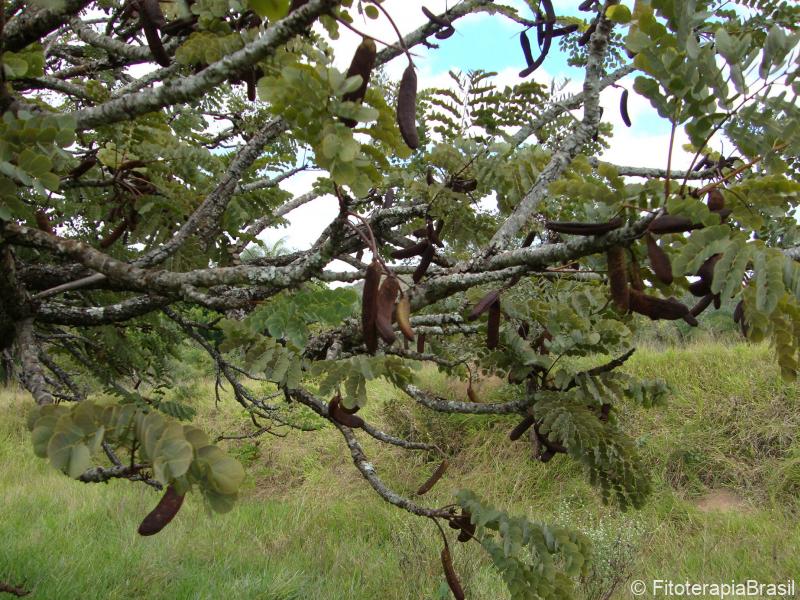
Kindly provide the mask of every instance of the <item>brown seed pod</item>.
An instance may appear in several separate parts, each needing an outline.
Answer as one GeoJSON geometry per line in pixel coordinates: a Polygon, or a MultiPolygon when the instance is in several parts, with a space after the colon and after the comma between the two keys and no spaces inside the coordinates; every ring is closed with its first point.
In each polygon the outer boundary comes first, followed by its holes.
{"type": "Polygon", "coordinates": [[[364,424],[364,420],[356,415],[346,412],[341,405],[341,398],[337,395],[332,398],[328,406],[328,415],[334,420],[340,424],[352,428],[361,428],[364,424]]]}
{"type": "Polygon", "coordinates": [[[395,193],[393,189],[389,188],[386,193],[382,205],[382,209],[387,209],[391,208],[394,203],[395,197],[395,193]]]}
{"type": "Polygon", "coordinates": [[[452,562],[452,558],[448,547],[445,545],[441,552],[441,560],[448,585],[456,600],[464,600],[465,596],[464,592],[456,573],[452,562]]]}
{"type": "Polygon", "coordinates": [[[441,235],[444,228],[445,222],[443,219],[438,219],[436,223],[434,228],[432,238],[431,236],[431,241],[440,247],[444,246],[441,235]]]}
{"type": "Polygon", "coordinates": [[[440,40],[444,40],[450,38],[455,32],[455,28],[451,25],[436,32],[433,36],[440,40]]]}
{"type": "Polygon", "coordinates": [[[532,231],[527,234],[521,245],[522,248],[529,247],[530,247],[533,242],[534,241],[536,236],[536,231],[532,231]]]}
{"type": "Polygon", "coordinates": [[[35,218],[37,226],[40,230],[48,233],[52,235],[55,233],[50,222],[48,215],[41,208],[35,212],[35,218]]]}
{"type": "Polygon", "coordinates": [[[429,21],[441,27],[450,27],[451,23],[450,21],[437,15],[428,9],[424,6],[422,6],[421,9],[423,13],[429,21]]]}
{"type": "Polygon", "coordinates": [[[720,293],[718,293],[713,296],[713,300],[714,306],[717,310],[721,308],[721,297],[720,293]]]}
{"type": "Polygon", "coordinates": [[[691,308],[690,313],[692,316],[697,317],[705,310],[710,306],[714,298],[713,294],[708,294],[703,296],[699,302],[695,306],[691,308]]]}
{"type": "Polygon", "coordinates": [[[413,283],[418,283],[425,275],[431,263],[435,253],[435,249],[433,245],[429,243],[422,254],[420,263],[412,275],[413,283]]]}
{"type": "Polygon", "coordinates": [[[708,193],[707,200],[707,205],[710,211],[714,212],[718,212],[725,208],[725,202],[723,194],[720,190],[715,188],[708,193]]]}
{"type": "Polygon", "coordinates": [[[371,354],[375,353],[378,345],[376,324],[377,314],[377,305],[381,271],[381,266],[377,261],[373,260],[366,270],[366,274],[362,294],[362,334],[368,350],[371,354]]]}
{"type": "Polygon", "coordinates": [[[642,278],[638,261],[632,252],[628,266],[628,270],[630,286],[634,289],[641,291],[645,289],[644,283],[642,278]]]}
{"type": "Polygon", "coordinates": [[[436,182],[434,175],[433,168],[429,167],[426,172],[426,182],[428,186],[434,185],[436,182]]]}
{"type": "Polygon", "coordinates": [[[579,12],[580,11],[584,11],[584,12],[592,10],[595,0],[584,0],[578,7],[579,12]]]}
{"type": "Polygon", "coordinates": [[[630,290],[630,309],[634,312],[647,316],[651,319],[656,320],[660,319],[667,320],[673,320],[682,319],[690,314],[689,308],[674,298],[664,299],[654,297],[635,290],[630,290]]]}
{"type": "Polygon", "coordinates": [[[392,251],[390,256],[395,259],[404,259],[423,254],[430,244],[429,240],[425,239],[408,247],[392,251]]]}
{"type": "Polygon", "coordinates": [[[620,101],[620,112],[622,119],[624,123],[627,127],[631,127],[632,123],[629,115],[628,108],[628,99],[629,93],[627,89],[624,89],[620,101]]]}
{"type": "Polygon", "coordinates": [[[454,178],[447,182],[446,187],[457,193],[468,193],[477,189],[478,183],[477,179],[472,178],[470,179],[464,179],[454,178]]]}
{"type": "Polygon", "coordinates": [[[687,232],[697,227],[686,217],[670,215],[663,215],[655,219],[649,224],[648,229],[652,234],[661,234],[687,232]]]}
{"type": "Polygon", "coordinates": [[[498,298],[489,308],[489,315],[487,327],[487,338],[486,345],[488,349],[492,350],[498,347],[499,341],[499,332],[501,317],[501,306],[498,298]]]}
{"type": "Polygon", "coordinates": [[[100,241],[99,248],[106,249],[112,245],[116,240],[120,238],[127,228],[128,224],[127,220],[123,220],[100,241]]]}
{"type": "Polygon", "coordinates": [[[468,385],[467,392],[468,399],[472,402],[475,403],[479,402],[479,398],[472,385],[472,381],[470,380],[468,385]]]}
{"type": "Polygon", "coordinates": [[[408,341],[414,341],[414,333],[410,321],[411,310],[410,303],[408,296],[403,295],[398,302],[395,311],[395,317],[399,327],[404,337],[408,341]]]}
{"type": "Polygon", "coordinates": [[[170,66],[171,61],[162,44],[158,29],[166,24],[160,8],[158,0],[141,0],[139,4],[140,10],[140,25],[144,33],[152,54],[157,63],[164,67],[170,66]]]}
{"type": "Polygon", "coordinates": [[[170,485],[156,506],[142,521],[137,530],[140,535],[145,536],[153,535],[161,531],[165,526],[171,522],[178,512],[181,507],[184,500],[184,495],[178,494],[174,486],[170,485]]]}
{"type": "Polygon", "coordinates": [[[418,336],[417,337],[417,352],[421,354],[422,353],[424,353],[425,349],[426,334],[424,333],[423,333],[418,336]]]}
{"type": "Polygon", "coordinates": [[[396,113],[398,125],[403,139],[408,147],[413,150],[419,148],[419,138],[416,123],[416,109],[417,77],[413,65],[409,65],[404,71],[400,84],[398,92],[398,100],[396,113]]]}
{"type": "Polygon", "coordinates": [[[535,417],[528,415],[516,426],[512,430],[509,434],[510,440],[515,441],[519,439],[535,422],[535,417]]]}
{"type": "Polygon", "coordinates": [[[673,274],[671,264],[668,256],[664,250],[660,247],[654,237],[648,233],[645,237],[648,251],[649,260],[654,272],[660,281],[667,285],[673,284],[673,274]]]}
{"type": "Polygon", "coordinates": [[[256,100],[256,70],[251,68],[246,71],[245,76],[245,80],[248,100],[252,102],[256,100]]]}
{"type": "MultiPolygon", "coordinates": [[[[374,67],[376,58],[377,50],[375,42],[369,38],[364,38],[356,50],[353,57],[347,72],[347,77],[361,76],[361,84],[354,91],[346,93],[342,99],[348,101],[359,103],[363,102],[368,85],[371,72],[374,67]]],[[[346,125],[351,128],[355,127],[357,123],[355,120],[343,118],[340,120],[346,125]]]]}
{"type": "Polygon", "coordinates": [[[443,460],[427,480],[420,486],[416,492],[416,495],[421,496],[427,493],[439,481],[446,471],[448,467],[448,460],[443,460]]]}
{"type": "Polygon", "coordinates": [[[93,154],[88,156],[87,156],[69,173],[69,177],[76,179],[80,177],[91,169],[98,161],[97,156],[93,154]]]}
{"type": "Polygon", "coordinates": [[[530,332],[530,326],[527,321],[522,321],[518,328],[517,332],[519,336],[523,339],[527,340],[528,336],[530,332]]]}
{"type": "Polygon", "coordinates": [[[491,305],[495,303],[500,297],[501,290],[497,289],[486,294],[473,308],[467,318],[470,321],[474,321],[489,309],[491,305]]]}
{"type": "Polygon", "coordinates": [[[572,24],[553,29],[550,35],[551,38],[561,37],[577,31],[580,27],[576,24],[572,24]]]}
{"type": "Polygon", "coordinates": [[[710,287],[713,281],[713,275],[716,264],[722,257],[722,253],[717,253],[708,258],[697,271],[697,276],[701,277],[702,280],[706,281],[709,287],[710,287]]]}
{"type": "MultiPolygon", "coordinates": [[[[471,516],[470,512],[465,510],[460,516],[456,518],[456,528],[460,528],[461,530],[457,539],[459,542],[463,543],[467,542],[474,537],[476,526],[475,524],[471,522],[471,516]]],[[[453,527],[452,521],[449,526],[453,527]]]]}
{"type": "Polygon", "coordinates": [[[529,68],[534,62],[530,41],[525,30],[520,32],[519,40],[525,60],[526,64],[529,68]]]}
{"type": "Polygon", "coordinates": [[[621,246],[612,246],[607,251],[607,259],[609,282],[612,297],[617,308],[621,312],[627,312],[629,305],[629,297],[628,274],[625,253],[625,249],[621,246]]]}
{"type": "Polygon", "coordinates": [[[376,326],[377,330],[384,342],[391,345],[396,339],[392,324],[392,317],[395,305],[395,301],[400,290],[400,286],[396,277],[387,277],[379,288],[377,305],[376,326]]]}
{"type": "Polygon", "coordinates": [[[586,236],[604,234],[619,228],[624,224],[622,218],[615,218],[605,223],[591,223],[569,222],[547,221],[545,227],[549,230],[566,234],[586,236]]]}

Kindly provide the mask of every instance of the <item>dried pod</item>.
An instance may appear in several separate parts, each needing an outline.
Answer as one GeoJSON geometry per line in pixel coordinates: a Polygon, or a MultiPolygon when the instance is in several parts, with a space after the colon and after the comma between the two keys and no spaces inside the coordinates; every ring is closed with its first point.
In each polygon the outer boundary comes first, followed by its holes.
{"type": "Polygon", "coordinates": [[[468,316],[468,320],[474,321],[490,308],[490,306],[496,302],[499,298],[501,291],[502,290],[498,289],[488,293],[477,303],[475,305],[468,316]]]}
{"type": "Polygon", "coordinates": [[[475,403],[479,402],[479,398],[472,385],[472,381],[470,379],[467,389],[467,394],[468,398],[471,402],[475,403]]]}
{"type": "Polygon", "coordinates": [[[629,305],[629,295],[628,276],[625,253],[625,249],[621,246],[612,246],[607,251],[607,259],[609,282],[612,297],[616,306],[620,312],[627,312],[629,305]]]}
{"type": "Polygon", "coordinates": [[[444,246],[441,235],[445,224],[445,221],[442,219],[438,219],[433,230],[433,234],[430,239],[435,244],[440,247],[444,246]]]}
{"type": "Polygon", "coordinates": [[[693,327],[695,327],[699,326],[699,323],[694,315],[690,311],[683,315],[682,319],[688,324],[693,327]]]}
{"type": "Polygon", "coordinates": [[[547,221],[545,227],[549,230],[566,234],[586,236],[604,234],[619,228],[624,224],[622,218],[615,218],[605,223],[591,223],[569,222],[547,221]]]}
{"type": "Polygon", "coordinates": [[[451,25],[436,32],[433,36],[440,40],[444,40],[450,38],[455,32],[455,28],[451,25]]]}
{"type": "Polygon", "coordinates": [[[528,415],[516,426],[512,430],[509,434],[510,440],[515,441],[519,439],[535,422],[535,417],[528,415]]]}
{"type": "Polygon", "coordinates": [[[532,48],[528,37],[526,31],[522,30],[520,33],[519,39],[520,43],[526,63],[529,67],[534,63],[534,59],[532,53],[532,48]]]}
{"type": "Polygon", "coordinates": [[[429,243],[422,254],[420,263],[412,275],[413,283],[418,283],[425,275],[431,263],[435,253],[435,249],[433,245],[429,243]]]}
{"type": "Polygon", "coordinates": [[[416,492],[416,495],[421,496],[427,493],[439,481],[446,471],[448,467],[448,460],[443,460],[427,480],[420,486],[416,492]]]}
{"type": "Polygon", "coordinates": [[[139,3],[140,11],[140,25],[145,34],[146,39],[151,52],[157,63],[164,67],[170,66],[171,61],[164,48],[158,31],[165,23],[163,15],[161,12],[158,0],[143,0],[139,3]]]}
{"type": "Polygon", "coordinates": [[[631,127],[632,123],[629,115],[628,108],[628,99],[629,93],[627,89],[624,89],[621,96],[620,103],[620,112],[622,119],[624,123],[627,127],[631,127]]]}
{"type": "Polygon", "coordinates": [[[382,206],[383,209],[387,209],[391,208],[394,202],[395,198],[395,194],[393,189],[389,188],[385,194],[382,206]]]}
{"type": "Polygon", "coordinates": [[[647,316],[653,320],[673,320],[682,319],[690,314],[689,308],[674,298],[664,299],[654,297],[635,290],[630,290],[630,309],[634,312],[647,316]]]}
{"type": "Polygon", "coordinates": [[[711,294],[707,294],[701,298],[695,306],[690,309],[690,314],[695,317],[699,316],[704,310],[710,306],[715,296],[711,294]]]}
{"type": "MultiPolygon", "coordinates": [[[[468,510],[463,510],[462,514],[455,519],[455,527],[461,530],[458,537],[458,541],[463,543],[467,542],[474,537],[476,526],[475,524],[471,522],[471,514],[468,510]]],[[[453,527],[453,522],[451,521],[449,526],[453,527]]]]}
{"type": "Polygon", "coordinates": [[[447,183],[447,187],[453,191],[459,193],[468,193],[474,191],[478,185],[477,179],[472,178],[470,179],[465,179],[453,178],[447,183]]]}
{"type": "Polygon", "coordinates": [[[426,239],[406,248],[395,250],[391,252],[390,256],[395,259],[404,259],[416,256],[422,255],[430,244],[430,242],[426,239]]]}
{"type": "Polygon", "coordinates": [[[638,261],[632,252],[628,266],[628,271],[630,286],[634,289],[641,291],[645,289],[644,283],[642,278],[638,261]]]}
{"type": "Polygon", "coordinates": [[[654,237],[648,233],[645,237],[648,251],[649,260],[655,274],[662,283],[669,285],[673,283],[673,274],[671,264],[668,256],[664,250],[660,247],[654,237]]]}
{"type": "Polygon", "coordinates": [[[586,45],[589,42],[597,27],[597,22],[595,19],[590,25],[587,29],[578,40],[578,45],[582,47],[586,45]]]}
{"type": "Polygon", "coordinates": [[[723,194],[720,190],[715,188],[711,190],[708,194],[707,199],[707,205],[710,211],[714,212],[718,212],[725,208],[725,202],[723,194]]]}
{"type": "Polygon", "coordinates": [[[422,6],[421,9],[423,13],[429,21],[441,27],[450,27],[451,25],[450,21],[437,15],[428,9],[424,6],[422,6]]]}
{"type": "Polygon", "coordinates": [[[418,336],[417,337],[417,352],[421,354],[422,353],[424,353],[425,349],[426,334],[424,333],[423,333],[418,336]]]}
{"type": "Polygon", "coordinates": [[[718,293],[713,296],[713,300],[714,306],[717,310],[721,308],[721,297],[720,293],[718,293]]]}
{"type": "Polygon", "coordinates": [[[426,182],[428,186],[434,185],[436,182],[434,175],[433,169],[429,167],[426,172],[426,182]]]}
{"type": "Polygon", "coordinates": [[[735,323],[739,323],[743,320],[744,314],[743,301],[740,300],[737,304],[733,312],[733,319],[735,323]]]}
{"type": "Polygon", "coordinates": [[[595,0],[585,0],[578,6],[578,10],[581,11],[586,12],[592,10],[594,3],[595,5],[595,0]]]}
{"type": "Polygon", "coordinates": [[[721,253],[717,253],[708,258],[697,271],[697,275],[707,282],[710,288],[712,283],[714,270],[717,262],[721,259],[722,255],[721,253]]]}
{"type": "Polygon", "coordinates": [[[392,344],[396,339],[392,325],[392,317],[395,305],[395,301],[400,290],[400,286],[397,278],[391,276],[386,278],[379,288],[377,305],[376,326],[378,333],[385,343],[392,344]]]}
{"type": "Polygon", "coordinates": [[[365,423],[363,419],[354,414],[349,413],[344,410],[341,404],[341,398],[337,395],[332,398],[328,406],[328,415],[335,421],[344,426],[352,428],[361,428],[365,423]]]}
{"type": "Polygon", "coordinates": [[[518,328],[517,332],[519,336],[523,339],[527,340],[527,338],[530,332],[530,327],[527,321],[522,321],[518,328]]]}
{"type": "Polygon", "coordinates": [[[398,302],[395,311],[395,317],[399,327],[403,335],[407,341],[414,341],[414,333],[410,322],[411,308],[408,296],[403,295],[398,302]]]}
{"type": "Polygon", "coordinates": [[[109,231],[107,235],[102,238],[98,246],[102,249],[106,249],[109,247],[122,236],[122,234],[126,231],[128,224],[127,220],[122,220],[113,230],[109,231]]]}
{"type": "Polygon", "coordinates": [[[80,177],[91,169],[98,161],[97,156],[93,154],[85,157],[73,170],[69,172],[69,177],[76,179],[80,177]]]}
{"type": "Polygon", "coordinates": [[[408,147],[413,150],[419,148],[419,138],[416,123],[416,111],[417,77],[413,65],[409,65],[404,71],[400,84],[398,92],[398,100],[396,113],[398,125],[403,139],[408,147]]]}
{"type": "Polygon", "coordinates": [[[37,226],[40,230],[48,233],[52,235],[54,232],[48,216],[42,209],[38,209],[35,213],[35,218],[37,226]]]}
{"type": "Polygon", "coordinates": [[[246,71],[245,76],[245,80],[248,100],[252,102],[256,100],[256,70],[251,68],[246,71]]]}
{"type": "Polygon", "coordinates": [[[678,233],[689,231],[697,227],[687,218],[682,216],[666,215],[655,218],[649,225],[648,229],[651,233],[656,234],[678,233]]]}
{"type": "Polygon", "coordinates": [[[527,234],[521,245],[522,248],[529,247],[530,247],[533,242],[534,241],[536,236],[536,231],[532,231],[527,234]]]}
{"type": "Polygon", "coordinates": [[[184,500],[184,495],[178,494],[174,486],[170,485],[156,506],[142,521],[137,530],[140,535],[145,536],[153,535],[161,531],[165,526],[171,522],[178,512],[182,505],[184,500]]]}
{"type": "Polygon", "coordinates": [[[453,566],[452,559],[449,549],[446,545],[441,552],[441,560],[448,585],[456,600],[464,600],[465,596],[464,592],[453,566]]]}
{"type": "Polygon", "coordinates": [[[489,308],[489,315],[487,327],[487,340],[486,345],[488,349],[493,350],[499,345],[499,332],[501,317],[501,306],[498,298],[489,308]]]}
{"type": "MultiPolygon", "coordinates": [[[[364,38],[360,45],[357,47],[347,72],[347,78],[352,77],[357,75],[361,77],[361,83],[358,88],[345,94],[342,99],[348,101],[359,103],[363,101],[369,81],[371,72],[374,67],[376,58],[377,51],[375,42],[369,38],[364,38]]],[[[346,125],[351,128],[355,127],[357,123],[355,120],[343,118],[340,120],[346,125]]]]}
{"type": "Polygon", "coordinates": [[[381,271],[381,266],[377,261],[373,260],[366,270],[366,274],[362,294],[362,334],[368,350],[371,354],[375,353],[378,345],[376,324],[377,314],[377,305],[381,271]]]}
{"type": "MultiPolygon", "coordinates": [[[[545,60],[548,54],[552,44],[552,37],[553,25],[556,19],[553,6],[551,0],[545,0],[543,3],[546,14],[546,18],[542,18],[541,12],[537,10],[537,36],[540,48],[540,56],[534,60],[529,60],[527,55],[525,56],[527,67],[518,73],[520,77],[525,78],[535,71],[545,60]]],[[[520,36],[521,45],[523,43],[522,36],[520,36]]]]}
{"type": "Polygon", "coordinates": [[[554,28],[550,34],[550,37],[553,38],[564,36],[577,31],[580,27],[576,24],[571,24],[558,28],[554,28]]]}

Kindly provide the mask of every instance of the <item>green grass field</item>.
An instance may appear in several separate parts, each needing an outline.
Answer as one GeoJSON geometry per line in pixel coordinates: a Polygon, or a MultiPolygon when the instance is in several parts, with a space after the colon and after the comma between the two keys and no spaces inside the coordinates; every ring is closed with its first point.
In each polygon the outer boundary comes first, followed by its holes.
{"type": "MultiPolygon", "coordinates": [[[[311,433],[226,442],[228,450],[246,464],[248,472],[243,499],[230,514],[208,515],[197,497],[189,497],[177,519],[158,535],[144,539],[135,533],[139,522],[158,500],[158,494],[144,485],[121,481],[91,486],[73,481],[34,457],[23,417],[31,402],[23,392],[0,391],[0,580],[33,590],[31,597],[63,600],[97,598],[421,599],[449,597],[439,562],[440,539],[433,524],[385,504],[358,474],[337,431],[330,427],[311,433]]],[[[625,367],[632,373],[667,379],[676,392],[667,406],[650,410],[621,406],[622,421],[629,424],[653,473],[656,491],[644,509],[625,513],[602,504],[577,465],[560,455],[546,465],[531,460],[528,444],[507,441],[513,419],[428,415],[384,384],[374,384],[365,417],[400,435],[409,432],[435,440],[453,454],[450,470],[425,499],[429,505],[450,504],[453,491],[466,486],[507,511],[583,530],[593,540],[596,559],[590,575],[580,586],[581,599],[635,598],[628,590],[628,579],[708,582],[753,579],[775,583],[800,576],[800,384],[782,384],[770,349],[764,346],[695,342],[686,349],[640,349],[625,367]]],[[[399,491],[410,494],[436,466],[435,457],[387,448],[359,434],[380,476],[399,491]]],[[[469,598],[507,598],[505,587],[475,543],[455,547],[455,563],[469,598]]],[[[214,408],[211,382],[199,384],[199,422],[212,433],[243,433],[249,424],[231,401],[214,408]]],[[[444,395],[458,396],[463,389],[431,371],[422,373],[424,383],[444,395]]],[[[502,388],[485,385],[484,397],[502,396],[502,388]]]]}

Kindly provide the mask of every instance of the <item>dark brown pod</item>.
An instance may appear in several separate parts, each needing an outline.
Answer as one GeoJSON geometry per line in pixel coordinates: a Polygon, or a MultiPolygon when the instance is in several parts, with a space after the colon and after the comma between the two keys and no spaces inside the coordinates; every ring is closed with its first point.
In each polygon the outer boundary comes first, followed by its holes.
{"type": "Polygon", "coordinates": [[[707,200],[707,205],[710,211],[714,212],[718,212],[725,208],[725,202],[723,194],[720,190],[715,188],[708,193],[707,200]]]}
{"type": "Polygon", "coordinates": [[[464,592],[456,573],[452,562],[452,558],[448,547],[446,545],[441,552],[441,560],[448,585],[456,600],[464,600],[465,596],[464,592]]]}
{"type": "Polygon", "coordinates": [[[48,233],[52,235],[54,232],[48,216],[41,208],[35,212],[35,218],[37,226],[40,230],[48,233]]]}
{"type": "Polygon", "coordinates": [[[688,290],[693,296],[698,297],[703,297],[711,293],[711,289],[709,283],[702,279],[697,280],[689,284],[688,290]]]}
{"type": "Polygon", "coordinates": [[[429,167],[426,172],[426,182],[428,186],[434,185],[436,182],[434,175],[433,169],[429,167]]]}
{"type": "Polygon", "coordinates": [[[510,440],[515,441],[519,439],[533,424],[535,420],[533,416],[528,415],[516,426],[512,430],[509,434],[510,440]]]}
{"type": "Polygon", "coordinates": [[[426,334],[425,333],[421,333],[421,334],[417,336],[417,352],[421,354],[422,353],[424,353],[425,349],[426,334]]]}
{"type": "Polygon", "coordinates": [[[419,138],[416,123],[416,109],[417,77],[413,65],[409,65],[404,71],[400,84],[398,92],[398,99],[396,115],[399,128],[404,141],[409,148],[415,151],[419,146],[419,138]]]}
{"type": "Polygon", "coordinates": [[[649,224],[648,229],[652,234],[661,234],[687,232],[697,227],[686,217],[670,215],[663,215],[655,219],[649,224]]]}
{"type": "Polygon", "coordinates": [[[422,6],[421,9],[423,13],[429,21],[441,27],[450,27],[451,25],[450,21],[439,16],[434,13],[428,9],[424,6],[422,6]]]}
{"type": "Polygon", "coordinates": [[[496,300],[489,308],[489,315],[487,327],[487,340],[486,345],[488,349],[492,350],[498,347],[499,341],[499,330],[501,318],[501,308],[500,301],[496,300]]]}
{"type": "Polygon", "coordinates": [[[467,392],[468,399],[472,402],[476,403],[479,402],[479,398],[472,385],[472,381],[470,381],[468,385],[467,392]]]}
{"type": "Polygon", "coordinates": [[[721,259],[722,255],[721,253],[717,253],[708,258],[697,271],[697,275],[707,282],[710,288],[713,281],[713,274],[716,263],[721,259]]]}
{"type": "Polygon", "coordinates": [[[395,318],[402,333],[407,347],[407,341],[414,341],[414,333],[410,322],[411,314],[411,307],[409,298],[405,295],[403,295],[396,305],[395,312],[395,318]]]}
{"type": "Polygon", "coordinates": [[[382,206],[383,209],[387,209],[391,208],[393,204],[395,199],[395,195],[394,191],[391,187],[385,194],[382,206]]]}
{"type": "Polygon", "coordinates": [[[390,256],[395,259],[404,259],[423,254],[430,244],[430,242],[426,239],[406,248],[395,250],[391,252],[390,256]]]}
{"type": "Polygon", "coordinates": [[[624,224],[622,218],[615,218],[605,223],[591,223],[569,222],[547,221],[545,227],[549,230],[566,234],[586,236],[604,234],[619,228],[624,224]]]}
{"type": "Polygon", "coordinates": [[[578,6],[578,10],[581,11],[586,12],[592,10],[595,0],[585,0],[578,6]]]}
{"type": "Polygon", "coordinates": [[[689,308],[674,298],[664,299],[654,297],[635,290],[630,290],[630,310],[648,317],[653,320],[673,320],[682,319],[690,313],[689,308]]]}
{"type": "Polygon", "coordinates": [[[655,274],[662,283],[669,285],[673,283],[673,274],[671,264],[669,258],[665,252],[658,244],[653,235],[647,234],[646,238],[649,260],[655,274]]]}
{"type": "Polygon", "coordinates": [[[445,223],[444,219],[438,219],[433,230],[433,234],[431,237],[431,241],[440,247],[444,246],[441,236],[445,223]]]}
{"type": "Polygon", "coordinates": [[[638,261],[632,253],[628,266],[628,270],[630,286],[634,289],[641,291],[645,290],[644,282],[641,276],[640,267],[638,261]]]}
{"type": "Polygon", "coordinates": [[[337,395],[332,398],[328,406],[328,413],[331,418],[340,424],[352,428],[361,428],[364,424],[364,420],[356,415],[346,412],[341,405],[341,398],[337,395]]]}
{"type": "Polygon", "coordinates": [[[571,24],[565,26],[553,29],[550,35],[551,38],[554,38],[564,36],[576,32],[580,27],[576,24],[571,24]]]}
{"type": "Polygon", "coordinates": [[[425,275],[431,263],[435,253],[435,249],[433,245],[429,243],[424,251],[419,265],[412,275],[413,283],[418,283],[425,275]]]}
{"type": "Polygon", "coordinates": [[[455,32],[454,26],[450,25],[436,32],[433,36],[440,40],[444,40],[450,38],[455,32]]]}
{"type": "Polygon", "coordinates": [[[144,32],[149,47],[153,56],[157,63],[164,67],[170,66],[171,61],[162,44],[158,29],[165,24],[163,15],[159,6],[158,0],[143,0],[140,3],[140,25],[144,32]]]}
{"type": "Polygon", "coordinates": [[[425,494],[442,478],[448,467],[448,460],[443,460],[427,480],[420,486],[416,492],[416,495],[421,496],[425,494]]]}
{"type": "Polygon", "coordinates": [[[184,495],[178,494],[174,486],[170,485],[156,506],[142,521],[137,530],[140,535],[145,536],[153,535],[159,532],[168,524],[172,521],[182,506],[184,499],[184,495]]]}
{"type": "Polygon", "coordinates": [[[472,178],[470,179],[461,179],[455,178],[448,181],[447,187],[455,192],[460,193],[468,193],[473,191],[477,188],[478,184],[477,179],[472,178]]]}
{"type": "Polygon", "coordinates": [[[695,316],[689,311],[687,314],[683,315],[682,319],[688,324],[693,327],[695,327],[699,326],[699,323],[695,316]]]}
{"type": "Polygon", "coordinates": [[[530,41],[525,30],[520,32],[519,39],[520,43],[526,63],[529,68],[534,62],[530,41]]]}
{"type": "MultiPolygon", "coordinates": [[[[344,95],[342,100],[360,103],[363,101],[368,85],[371,72],[374,68],[377,52],[376,43],[371,39],[365,37],[356,50],[353,57],[347,72],[347,77],[361,76],[361,83],[357,89],[344,95]]],[[[346,125],[351,128],[355,127],[357,123],[355,120],[342,118],[341,121],[346,125]]]]}
{"type": "Polygon", "coordinates": [[[392,317],[395,305],[395,301],[400,290],[400,286],[396,277],[387,277],[381,285],[378,294],[376,324],[377,331],[385,343],[392,344],[396,339],[392,324],[392,317]]]}
{"type": "Polygon", "coordinates": [[[717,310],[721,308],[721,297],[720,293],[718,293],[713,296],[713,300],[714,306],[717,310]]]}
{"type": "Polygon", "coordinates": [[[468,511],[464,511],[464,513],[458,518],[461,531],[458,536],[457,540],[462,543],[467,542],[474,537],[476,526],[475,524],[471,522],[471,515],[468,511]]]}
{"type": "Polygon", "coordinates": [[[629,115],[628,108],[628,99],[629,93],[627,89],[624,89],[620,101],[620,112],[622,119],[624,123],[627,127],[631,127],[632,123],[629,115]]]}
{"type": "Polygon", "coordinates": [[[744,312],[743,305],[743,301],[739,301],[736,306],[733,312],[733,319],[735,323],[739,323],[743,320],[744,312]]]}
{"type": "Polygon", "coordinates": [[[522,248],[529,247],[530,247],[533,242],[534,241],[536,236],[536,231],[532,231],[527,234],[521,245],[522,248]]]}
{"type": "Polygon", "coordinates": [[[252,102],[256,100],[256,73],[255,69],[248,69],[245,74],[245,80],[248,100],[252,102]]]}
{"type": "Polygon", "coordinates": [[[585,46],[589,42],[591,37],[595,31],[597,27],[597,21],[595,20],[589,27],[581,36],[578,41],[578,46],[585,46]]]}
{"type": "Polygon", "coordinates": [[[106,249],[112,245],[115,241],[119,239],[126,230],[128,225],[127,220],[123,220],[100,241],[99,246],[102,249],[106,249]]]}
{"type": "Polygon", "coordinates": [[[488,293],[477,303],[475,305],[468,316],[468,320],[474,321],[489,309],[491,305],[495,303],[499,298],[501,291],[502,290],[498,289],[488,293]]]}
{"type": "Polygon", "coordinates": [[[519,336],[523,339],[527,340],[528,336],[530,332],[530,327],[527,321],[522,321],[518,328],[517,332],[519,336]]]}
{"type": "Polygon", "coordinates": [[[710,306],[715,296],[711,294],[707,294],[700,299],[694,307],[690,310],[690,314],[695,317],[698,316],[710,306]]]}
{"type": "Polygon", "coordinates": [[[376,352],[378,344],[377,339],[378,337],[376,324],[377,316],[377,308],[378,296],[381,272],[381,266],[377,261],[373,260],[371,264],[367,267],[362,296],[362,333],[368,350],[372,355],[376,352]]]}
{"type": "Polygon", "coordinates": [[[628,274],[625,253],[625,249],[621,246],[612,246],[607,251],[607,259],[609,282],[612,297],[617,308],[621,312],[627,312],[629,305],[629,297],[628,274]]]}
{"type": "Polygon", "coordinates": [[[167,23],[162,27],[160,28],[163,33],[170,36],[187,35],[193,31],[198,18],[197,16],[193,16],[185,18],[173,20],[167,23]]]}
{"type": "Polygon", "coordinates": [[[69,177],[77,179],[90,170],[93,166],[97,164],[98,160],[95,154],[87,156],[69,173],[69,177]]]}

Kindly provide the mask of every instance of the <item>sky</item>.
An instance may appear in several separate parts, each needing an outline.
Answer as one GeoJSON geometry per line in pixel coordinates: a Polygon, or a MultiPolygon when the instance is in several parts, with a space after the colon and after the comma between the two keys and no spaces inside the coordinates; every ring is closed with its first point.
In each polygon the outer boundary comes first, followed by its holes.
{"type": "MultiPolygon", "coordinates": [[[[497,72],[496,83],[502,86],[521,81],[517,73],[525,66],[518,39],[521,27],[503,16],[480,13],[462,18],[455,22],[456,33],[448,40],[438,41],[439,49],[431,50],[418,46],[413,49],[415,64],[418,70],[419,88],[447,86],[449,70],[483,69],[497,72]]],[[[648,101],[633,92],[633,78],[629,77],[618,82],[630,90],[629,111],[634,126],[626,128],[619,115],[619,102],[622,89],[609,87],[601,94],[601,105],[605,108],[603,120],[614,125],[614,134],[610,141],[611,148],[601,158],[620,165],[665,168],[669,143],[670,125],[659,117],[648,101]]],[[[309,247],[336,214],[338,203],[331,197],[322,197],[286,215],[291,226],[266,231],[261,237],[270,245],[282,240],[287,247],[300,250],[309,247]]],[[[445,0],[388,0],[383,4],[403,33],[412,31],[427,21],[421,10],[423,5],[437,14],[443,13],[449,3],[445,0]]],[[[544,64],[531,77],[548,86],[552,80],[570,79],[562,93],[573,93],[581,90],[584,70],[568,66],[565,55],[554,45],[544,64]]],[[[355,48],[361,41],[359,36],[343,28],[341,38],[334,42],[337,67],[346,71],[355,48]]],[[[354,24],[379,39],[392,43],[397,37],[387,20],[382,16],[376,21],[357,18],[354,24]]],[[[300,174],[281,184],[282,188],[296,195],[307,192],[320,173],[309,172],[300,174]]],[[[692,157],[679,149],[688,140],[680,129],[676,138],[673,168],[687,168],[692,157]]],[[[579,15],[576,0],[554,0],[554,7],[557,15],[579,15]]],[[[389,76],[398,80],[407,64],[402,56],[390,62],[385,69],[389,76]]],[[[532,19],[533,15],[523,0],[505,0],[504,4],[514,5],[522,16],[532,19]]],[[[632,1],[622,2],[632,7],[632,1]]]]}

